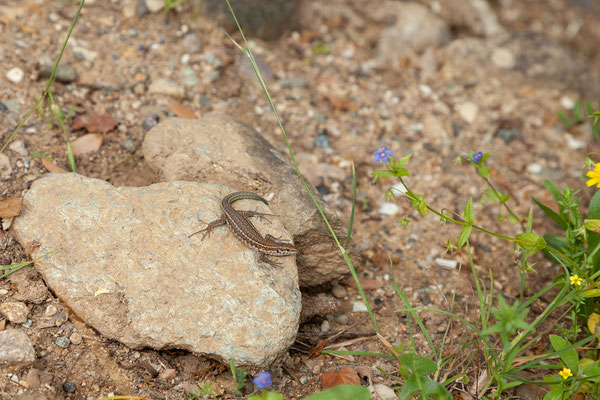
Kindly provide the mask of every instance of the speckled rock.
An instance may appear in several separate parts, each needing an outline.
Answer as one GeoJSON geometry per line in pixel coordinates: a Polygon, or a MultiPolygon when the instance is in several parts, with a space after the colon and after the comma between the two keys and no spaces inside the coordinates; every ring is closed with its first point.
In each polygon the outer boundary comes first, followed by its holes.
{"type": "MultiPolygon", "coordinates": [[[[13,223],[12,232],[33,259],[56,248],[62,249],[34,264],[53,292],[81,318],[105,336],[135,348],[151,347],[157,349],[178,348],[227,360],[234,358],[238,364],[265,365],[280,357],[294,341],[300,314],[300,296],[294,257],[279,257],[280,268],[259,264],[255,253],[238,240],[226,227],[218,228],[202,242],[201,235],[187,237],[205,226],[201,221],[210,221],[220,216],[219,203],[223,195],[234,190],[223,186],[183,182],[160,183],[146,187],[114,187],[107,182],[74,174],[49,174],[36,181],[25,195],[22,214],[13,223]]],[[[288,237],[276,217],[269,217],[270,224],[253,217],[256,227],[277,236],[288,237]]],[[[235,207],[270,212],[265,205],[250,201],[238,201],[235,207]]]]}
{"type": "Polygon", "coordinates": [[[0,332],[0,362],[16,363],[21,362],[33,362],[35,359],[35,352],[28,336],[25,332],[15,329],[8,329],[0,332]]]}

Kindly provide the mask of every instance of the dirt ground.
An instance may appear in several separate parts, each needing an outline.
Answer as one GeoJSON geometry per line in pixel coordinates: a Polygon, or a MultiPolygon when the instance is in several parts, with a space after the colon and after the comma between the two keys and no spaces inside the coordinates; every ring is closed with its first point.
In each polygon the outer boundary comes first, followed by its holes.
{"type": "MultiPolygon", "coordinates": [[[[378,8],[375,1],[331,0],[308,5],[299,28],[274,41],[251,40],[256,55],[269,66],[264,76],[302,166],[314,167],[308,177],[346,222],[349,218],[353,189],[348,159],[356,164],[359,191],[353,236],[364,260],[357,267],[384,338],[394,346],[408,344],[408,327],[401,300],[393,288],[388,253],[392,256],[397,284],[405,289],[413,306],[449,309],[454,294],[454,312],[476,323],[478,306],[466,253],[445,254],[445,242],[457,239],[458,227],[440,226],[438,218],[410,213],[411,226],[406,231],[397,222],[411,206],[399,199],[399,215],[391,216],[380,211],[390,180],[371,187],[368,173],[380,167],[372,161],[372,152],[382,145],[392,149],[397,156],[414,153],[409,165],[412,189],[422,194],[433,207],[461,213],[468,196],[473,196],[477,223],[491,230],[514,237],[520,226],[497,221],[498,207],[477,203],[485,187],[471,168],[454,164],[454,158],[471,150],[492,151],[489,164],[500,186],[514,197],[513,208],[521,215],[527,215],[533,196],[549,203],[542,179],[556,179],[558,186],[585,187],[581,167],[586,154],[595,150],[587,123],[566,129],[554,113],[568,99],[582,98],[575,90],[529,85],[496,88],[486,82],[447,82],[436,73],[424,79],[422,65],[409,57],[396,68],[370,67],[381,31],[393,22],[382,10],[399,4],[393,0],[378,8]],[[451,138],[442,138],[422,125],[439,99],[452,111],[466,98],[480,105],[474,124],[462,123],[454,110],[448,114],[451,138]],[[507,144],[495,134],[505,127],[519,131],[519,138],[507,144]],[[567,147],[566,133],[587,144],[582,150],[567,147]],[[458,261],[458,268],[442,268],[435,262],[440,257],[458,261]],[[539,163],[548,174],[534,174],[530,164],[539,163]],[[502,109],[506,97],[516,105],[509,110],[502,109]],[[342,178],[327,169],[342,170],[342,178]]],[[[186,109],[198,115],[215,110],[229,113],[258,130],[279,149],[285,147],[268,104],[234,44],[212,21],[194,16],[190,6],[169,13],[159,12],[138,16],[118,1],[86,3],[61,63],[75,66],[78,76],[74,83],[56,83],[52,91],[56,102],[76,115],[110,114],[119,125],[105,133],[99,151],[77,157],[77,173],[107,181],[114,185],[143,186],[161,181],[160,175],[146,166],[140,150],[148,122],[186,109]],[[150,89],[159,79],[172,79],[186,94],[168,96],[150,89]],[[181,38],[194,31],[202,43],[199,50],[186,49],[181,38]]],[[[35,347],[37,362],[0,369],[0,398],[12,398],[32,392],[30,399],[93,399],[111,395],[133,395],[158,399],[178,399],[209,380],[224,398],[231,398],[231,378],[226,366],[182,351],[133,350],[99,335],[72,312],[61,326],[39,327],[49,304],[61,306],[31,265],[0,282],[0,302],[19,299],[28,305],[33,326],[24,329],[35,347]],[[54,343],[58,337],[80,333],[81,343],[62,348],[54,343]],[[175,370],[170,377],[154,377],[147,365],[175,370]],[[31,369],[40,377],[33,392],[31,369]]],[[[38,62],[56,59],[77,7],[74,1],[0,1],[0,77],[16,66],[26,73],[19,83],[0,80],[0,137],[2,146],[35,102],[47,83],[39,74],[38,62]]],[[[367,314],[352,311],[359,292],[345,279],[340,309],[302,324],[297,342],[283,365],[272,366],[274,388],[293,400],[320,391],[322,373],[349,366],[370,366],[374,382],[394,386],[394,382],[375,370],[376,366],[394,375],[397,366],[384,359],[356,356],[308,358],[307,349],[343,330],[331,343],[356,339],[336,349],[387,353],[384,343],[375,336],[367,314]]],[[[536,0],[526,1],[489,1],[508,32],[540,31],[587,59],[590,69],[600,69],[600,1],[536,0]]],[[[13,149],[5,150],[13,172],[0,183],[0,196],[22,196],[34,180],[48,172],[35,152],[53,157],[57,166],[68,169],[64,138],[56,123],[51,126],[35,112],[16,137],[30,154],[23,156],[13,149]]],[[[485,280],[493,273],[495,291],[514,301],[519,292],[519,272],[510,244],[475,233],[471,238],[477,272],[485,280]]],[[[445,351],[457,356],[444,375],[457,374],[474,351],[460,346],[473,338],[465,327],[453,321],[445,351]]],[[[528,276],[528,290],[533,293],[551,282],[561,269],[542,258],[536,258],[536,272],[528,276]]],[[[1,266],[29,259],[7,229],[0,231],[1,266]]],[[[440,314],[422,312],[421,316],[438,347],[450,319],[440,314]]],[[[451,27],[453,38],[482,36],[458,19],[451,27]]],[[[534,227],[542,233],[555,228],[536,209],[534,227]]],[[[530,317],[541,313],[550,298],[544,297],[532,305],[530,317]]],[[[416,342],[423,355],[428,355],[423,335],[416,333],[416,342]]],[[[465,373],[474,378],[482,364],[471,362],[465,373]]],[[[470,386],[457,384],[451,386],[457,395],[470,386]]],[[[331,291],[331,287],[309,289],[310,294],[331,291]]],[[[70,132],[72,139],[87,133],[82,129],[70,132]]],[[[437,1],[421,1],[435,10],[437,1]]],[[[533,393],[520,398],[538,398],[533,393]]],[[[593,193],[583,190],[584,199],[593,193]]]]}

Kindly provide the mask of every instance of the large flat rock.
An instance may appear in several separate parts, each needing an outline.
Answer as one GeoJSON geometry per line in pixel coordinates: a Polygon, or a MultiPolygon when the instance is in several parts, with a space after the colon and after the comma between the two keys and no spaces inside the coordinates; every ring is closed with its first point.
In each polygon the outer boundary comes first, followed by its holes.
{"type": "MultiPolygon", "coordinates": [[[[177,348],[215,357],[225,361],[234,358],[238,364],[265,365],[277,359],[293,342],[299,324],[300,296],[294,257],[279,257],[280,268],[258,264],[257,255],[238,240],[226,226],[217,228],[210,237],[202,241],[201,235],[189,236],[220,215],[219,204],[222,197],[234,190],[224,186],[177,181],[142,187],[115,187],[104,181],[73,174],[50,174],[34,182],[24,198],[22,215],[15,220],[12,229],[16,237],[33,259],[60,247],[57,252],[35,263],[48,286],[81,318],[104,335],[134,348],[150,347],[156,349],[177,348]]],[[[289,237],[276,217],[269,217],[269,221],[252,220],[259,230],[278,236],[289,237]]],[[[234,203],[236,208],[269,212],[268,206],[245,200],[234,203]]]]}

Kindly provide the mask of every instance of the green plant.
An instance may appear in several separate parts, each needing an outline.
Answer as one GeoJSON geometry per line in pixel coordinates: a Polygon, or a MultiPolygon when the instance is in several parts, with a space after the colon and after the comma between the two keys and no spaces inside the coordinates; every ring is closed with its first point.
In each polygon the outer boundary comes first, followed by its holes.
{"type": "MultiPolygon", "coordinates": [[[[594,121],[589,122],[594,137],[598,137],[600,134],[599,128],[596,124],[595,119],[600,115],[593,111],[592,103],[586,100],[582,103],[580,100],[576,100],[574,106],[570,115],[561,110],[557,110],[556,114],[563,123],[567,129],[584,122],[588,118],[594,118],[594,121]]],[[[600,99],[598,102],[598,106],[600,109],[600,99]]]]}
{"type": "Polygon", "coordinates": [[[202,384],[202,387],[195,391],[189,392],[187,396],[189,400],[190,399],[204,399],[208,398],[215,399],[217,398],[217,396],[213,391],[212,386],[215,384],[211,381],[207,381],[202,384]]]}
{"type": "Polygon", "coordinates": [[[239,396],[243,396],[242,390],[247,382],[247,373],[244,368],[236,369],[235,364],[235,360],[231,359],[230,363],[230,367],[234,381],[236,385],[236,389],[234,393],[239,396]]]}

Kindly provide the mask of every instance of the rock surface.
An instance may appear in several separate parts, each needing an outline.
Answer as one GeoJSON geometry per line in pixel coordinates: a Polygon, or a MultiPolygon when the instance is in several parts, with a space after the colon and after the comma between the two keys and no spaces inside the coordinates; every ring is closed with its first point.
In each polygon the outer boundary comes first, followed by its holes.
{"type": "Polygon", "coordinates": [[[28,336],[26,333],[16,329],[8,329],[0,332],[0,362],[16,363],[21,362],[31,362],[35,360],[35,352],[28,336]]]}
{"type": "MultiPolygon", "coordinates": [[[[300,182],[288,159],[272,146],[256,131],[224,114],[211,113],[197,120],[170,118],[161,122],[147,133],[142,148],[146,161],[154,168],[160,171],[166,180],[186,180],[224,184],[240,190],[267,193],[272,201],[271,205],[291,234],[299,251],[297,258],[299,280],[302,287],[311,287],[329,282],[348,272],[348,268],[320,215],[300,182]]],[[[339,216],[325,204],[319,203],[341,241],[345,239],[345,230],[339,216]]],[[[358,265],[359,260],[352,246],[349,252],[354,265],[358,265]]]]}
{"type": "MultiPolygon", "coordinates": [[[[210,221],[218,217],[220,199],[232,189],[222,186],[184,182],[162,183],[140,188],[111,186],[107,182],[74,174],[50,174],[34,182],[24,198],[22,215],[16,219],[12,229],[15,236],[33,259],[58,247],[62,250],[34,264],[52,291],[81,318],[104,335],[134,348],[178,348],[227,360],[234,358],[238,364],[267,365],[286,351],[295,338],[300,312],[300,296],[293,257],[280,257],[281,268],[259,265],[255,254],[233,236],[227,227],[219,227],[204,242],[199,235],[188,238],[190,234],[204,227],[203,221],[210,221]]],[[[257,218],[253,221],[259,230],[269,231],[273,236],[287,237],[276,217],[269,217],[271,224],[265,225],[257,218]]],[[[235,207],[270,212],[267,208],[250,201],[238,201],[235,207]]]]}
{"type": "Polygon", "coordinates": [[[5,302],[0,305],[0,313],[6,317],[9,321],[15,324],[22,324],[26,322],[29,314],[29,310],[25,303],[19,302],[5,302]]]}

